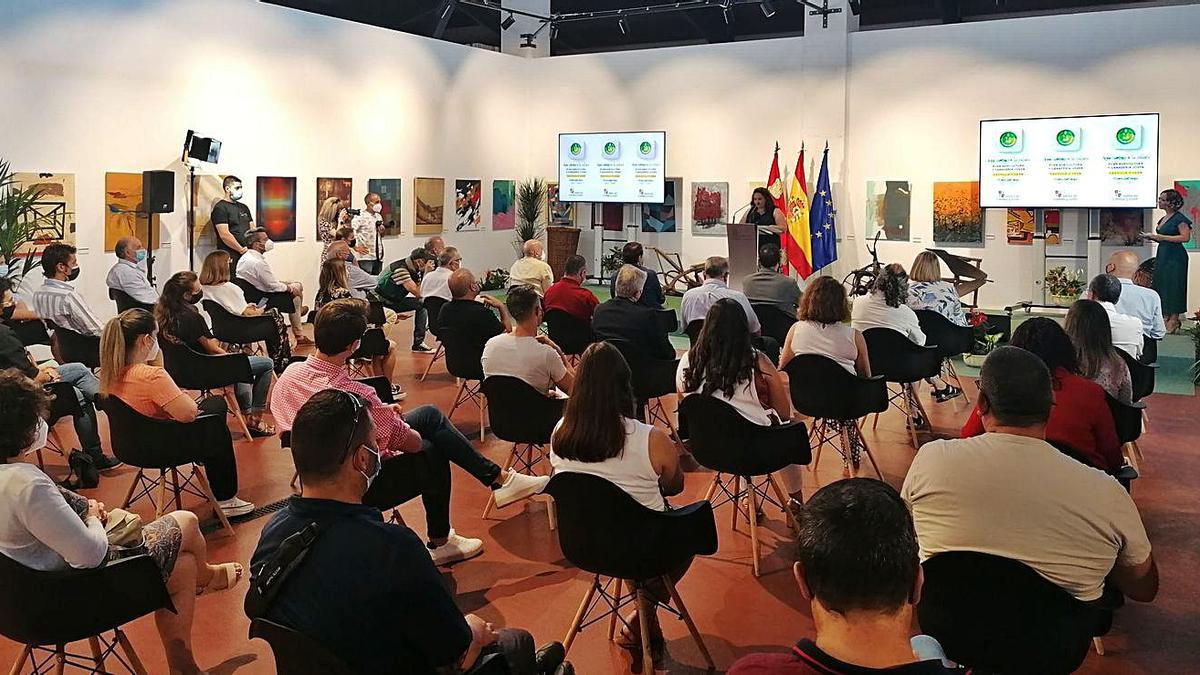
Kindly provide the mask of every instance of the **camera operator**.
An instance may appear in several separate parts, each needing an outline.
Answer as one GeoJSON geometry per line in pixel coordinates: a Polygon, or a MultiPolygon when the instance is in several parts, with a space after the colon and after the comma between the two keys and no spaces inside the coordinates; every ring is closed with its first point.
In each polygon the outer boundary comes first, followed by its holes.
{"type": "Polygon", "coordinates": [[[357,264],[365,271],[373,275],[379,274],[382,264],[383,254],[382,239],[384,228],[382,215],[382,201],[378,194],[371,192],[365,196],[365,209],[360,211],[350,210],[352,216],[351,225],[355,232],[357,260],[357,264]]]}

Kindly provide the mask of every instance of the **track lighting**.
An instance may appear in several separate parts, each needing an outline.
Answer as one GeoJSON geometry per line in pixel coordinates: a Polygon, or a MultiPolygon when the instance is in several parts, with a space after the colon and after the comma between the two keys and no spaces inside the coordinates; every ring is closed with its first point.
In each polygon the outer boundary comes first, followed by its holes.
{"type": "Polygon", "coordinates": [[[515,19],[514,15],[510,12],[506,18],[502,21],[500,25],[502,30],[506,31],[515,23],[515,19]]]}
{"type": "Polygon", "coordinates": [[[625,18],[620,18],[618,22],[619,27],[622,34],[627,35],[629,31],[628,23],[625,18]]]}
{"type": "Polygon", "coordinates": [[[760,4],[760,8],[762,12],[766,18],[770,18],[774,16],[776,12],[772,2],[769,0],[761,0],[760,4]]]}

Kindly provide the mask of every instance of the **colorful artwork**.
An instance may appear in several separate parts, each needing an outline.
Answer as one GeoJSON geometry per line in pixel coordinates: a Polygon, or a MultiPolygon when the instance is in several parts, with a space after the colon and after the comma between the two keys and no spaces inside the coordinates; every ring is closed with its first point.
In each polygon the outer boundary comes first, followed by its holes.
{"type": "Polygon", "coordinates": [[[381,199],[382,210],[381,215],[384,228],[384,236],[399,236],[402,232],[402,220],[401,201],[402,179],[368,179],[368,192],[378,194],[381,199]]]}
{"type": "Polygon", "coordinates": [[[105,226],[104,251],[114,251],[116,242],[124,236],[136,236],[148,248],[156,248],[161,239],[161,234],[158,214],[152,215],[140,212],[144,209],[142,194],[142,173],[118,173],[110,172],[105,174],[105,226]],[[153,247],[149,235],[151,222],[154,228],[153,247]]]}
{"type": "Polygon", "coordinates": [[[660,204],[641,204],[642,218],[641,227],[643,232],[654,233],[672,233],[676,231],[676,197],[677,193],[676,184],[682,180],[669,178],[664,183],[664,201],[660,204]]]}
{"type": "Polygon", "coordinates": [[[1008,243],[1014,245],[1031,245],[1035,231],[1035,215],[1033,209],[1021,208],[1009,208],[1007,212],[1007,219],[1006,234],[1008,243]]]}
{"type": "Polygon", "coordinates": [[[257,177],[255,225],[265,229],[270,239],[277,242],[295,241],[297,234],[296,214],[297,202],[297,180],[293,177],[261,177],[257,177]]]}
{"type": "Polygon", "coordinates": [[[969,245],[983,244],[984,238],[984,222],[979,200],[979,181],[962,181],[960,182],[935,182],[933,188],[933,237],[934,243],[969,245]]]}
{"type": "Polygon", "coordinates": [[[1174,183],[1174,188],[1183,197],[1184,203],[1180,211],[1194,223],[1191,229],[1192,236],[1190,240],[1184,243],[1184,249],[1197,250],[1200,237],[1196,234],[1200,223],[1200,180],[1181,180],[1174,183]]]}
{"type": "Polygon", "coordinates": [[[456,180],[455,187],[456,231],[481,231],[481,201],[482,181],[474,179],[456,180]]]}
{"type": "Polygon", "coordinates": [[[563,202],[559,201],[559,184],[556,182],[547,182],[546,186],[547,194],[547,216],[549,225],[570,226],[574,224],[575,206],[574,202],[563,202]]]}
{"type": "Polygon", "coordinates": [[[24,245],[15,252],[18,257],[23,257],[51,243],[60,242],[74,244],[76,239],[75,182],[74,174],[19,172],[14,174],[16,188],[23,189],[35,188],[40,191],[40,196],[32,205],[32,213],[30,217],[38,221],[33,241],[24,245]]]}
{"type": "Polygon", "coordinates": [[[512,230],[515,226],[516,202],[515,194],[516,186],[514,180],[493,180],[492,209],[492,230],[512,230]]]}
{"type": "Polygon", "coordinates": [[[1045,241],[1046,245],[1059,245],[1062,243],[1061,226],[1061,210],[1054,209],[1043,211],[1043,223],[1045,231],[1045,241]]]}
{"type": "Polygon", "coordinates": [[[726,225],[729,215],[729,184],[725,182],[692,182],[692,235],[697,236],[726,236],[726,225]]]}
{"type": "MultiPolygon", "coordinates": [[[[338,197],[344,205],[351,205],[352,179],[348,178],[336,178],[320,177],[316,179],[317,190],[314,214],[314,219],[318,218],[324,201],[331,197],[338,197]]],[[[321,229],[318,222],[315,231],[319,241],[321,237],[321,229]]]]}
{"type": "Polygon", "coordinates": [[[1144,235],[1145,213],[1144,209],[1128,208],[1102,208],[1099,212],[1099,233],[1101,246],[1113,247],[1120,246],[1140,246],[1144,244],[1144,235]]]}
{"type": "Polygon", "coordinates": [[[882,232],[881,239],[892,241],[909,241],[911,226],[911,185],[906,181],[867,181],[866,235],[868,239],[874,239],[878,233],[882,232]]]}
{"type": "Polygon", "coordinates": [[[444,228],[444,210],[445,202],[444,198],[445,180],[441,178],[423,178],[419,177],[414,179],[414,234],[423,235],[440,234],[444,228]]]}

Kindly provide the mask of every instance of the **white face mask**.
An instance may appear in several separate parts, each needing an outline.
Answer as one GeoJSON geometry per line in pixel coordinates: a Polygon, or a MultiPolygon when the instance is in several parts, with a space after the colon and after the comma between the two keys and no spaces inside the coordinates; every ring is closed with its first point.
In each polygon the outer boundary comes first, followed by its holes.
{"type": "Polygon", "coordinates": [[[374,458],[374,468],[369,474],[360,471],[360,475],[364,477],[366,481],[366,487],[364,490],[364,495],[369,489],[382,470],[381,458],[378,452],[368,447],[368,451],[374,458]]]}
{"type": "Polygon", "coordinates": [[[151,343],[149,351],[147,354],[146,361],[154,361],[160,354],[160,347],[157,338],[151,333],[151,343]]]}
{"type": "Polygon", "coordinates": [[[372,204],[371,209],[372,211],[377,214],[382,212],[382,203],[377,203],[373,205],[372,204]]]}
{"type": "Polygon", "coordinates": [[[47,446],[48,438],[49,426],[46,420],[39,417],[37,430],[35,434],[35,438],[33,442],[27,449],[31,451],[38,451],[47,446]]]}
{"type": "Polygon", "coordinates": [[[243,195],[243,189],[240,187],[234,189],[230,191],[230,196],[233,201],[240,201],[243,195]]]}
{"type": "Polygon", "coordinates": [[[264,243],[264,252],[272,251],[274,247],[274,242],[268,239],[264,243]]]}

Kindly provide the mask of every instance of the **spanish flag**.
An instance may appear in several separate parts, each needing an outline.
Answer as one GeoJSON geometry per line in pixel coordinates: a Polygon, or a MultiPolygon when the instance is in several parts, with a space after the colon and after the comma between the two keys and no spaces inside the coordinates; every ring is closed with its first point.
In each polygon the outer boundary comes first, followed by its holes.
{"type": "Polygon", "coordinates": [[[798,272],[802,279],[807,279],[813,272],[812,263],[809,204],[804,169],[804,151],[802,147],[794,172],[786,209],[788,231],[782,240],[786,250],[788,263],[798,272]]]}

